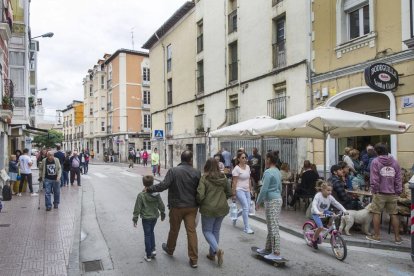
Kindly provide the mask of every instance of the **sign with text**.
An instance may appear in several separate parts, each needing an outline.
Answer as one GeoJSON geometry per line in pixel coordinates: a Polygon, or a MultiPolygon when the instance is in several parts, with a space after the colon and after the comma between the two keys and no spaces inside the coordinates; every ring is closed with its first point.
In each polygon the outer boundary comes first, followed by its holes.
{"type": "Polygon", "coordinates": [[[383,63],[375,63],[365,69],[364,76],[365,74],[365,81],[368,86],[374,90],[380,92],[392,91],[397,89],[399,82],[398,72],[391,66],[387,64],[383,63]]]}

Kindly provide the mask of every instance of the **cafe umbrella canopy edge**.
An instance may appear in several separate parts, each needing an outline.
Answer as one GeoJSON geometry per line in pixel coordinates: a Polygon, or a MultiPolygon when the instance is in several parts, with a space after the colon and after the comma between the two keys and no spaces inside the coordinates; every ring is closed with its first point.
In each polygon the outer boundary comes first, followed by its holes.
{"type": "MultiPolygon", "coordinates": [[[[259,138],[260,140],[261,155],[263,159],[263,137],[276,137],[273,135],[261,135],[257,134],[256,129],[259,127],[263,127],[270,126],[275,127],[279,121],[268,116],[264,115],[260,115],[255,117],[255,118],[244,121],[228,126],[215,130],[210,133],[211,137],[220,138],[240,138],[242,137],[248,139],[255,139],[259,138]]],[[[263,166],[263,162],[261,162],[261,168],[260,177],[262,176],[263,166]]]]}
{"type": "Polygon", "coordinates": [[[252,131],[258,135],[297,138],[310,138],[323,139],[324,143],[324,177],[326,180],[326,144],[328,137],[335,138],[358,136],[387,135],[388,134],[400,134],[404,133],[409,129],[411,125],[406,123],[376,117],[344,110],[333,107],[320,106],[312,110],[285,118],[272,125],[259,126],[252,131]]]}

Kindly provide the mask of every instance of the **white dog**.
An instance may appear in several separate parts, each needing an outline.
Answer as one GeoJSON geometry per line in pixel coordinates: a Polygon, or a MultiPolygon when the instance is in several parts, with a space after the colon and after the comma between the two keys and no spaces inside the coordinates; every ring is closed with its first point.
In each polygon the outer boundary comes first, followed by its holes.
{"type": "Polygon", "coordinates": [[[345,234],[347,235],[351,235],[349,232],[350,228],[352,227],[354,223],[360,224],[362,232],[367,235],[370,235],[369,230],[372,219],[372,212],[371,214],[369,210],[370,204],[363,209],[358,211],[352,210],[348,210],[349,215],[342,216],[340,225],[339,230],[343,233],[345,228],[345,234]]]}

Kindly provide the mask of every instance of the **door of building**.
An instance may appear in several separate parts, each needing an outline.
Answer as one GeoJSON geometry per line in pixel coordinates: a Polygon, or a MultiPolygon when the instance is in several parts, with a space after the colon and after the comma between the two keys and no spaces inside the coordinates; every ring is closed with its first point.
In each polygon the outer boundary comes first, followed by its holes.
{"type": "Polygon", "coordinates": [[[196,152],[197,158],[196,156],[197,164],[197,168],[198,170],[203,171],[204,165],[206,161],[206,145],[204,144],[197,144],[196,147],[196,152]]]}

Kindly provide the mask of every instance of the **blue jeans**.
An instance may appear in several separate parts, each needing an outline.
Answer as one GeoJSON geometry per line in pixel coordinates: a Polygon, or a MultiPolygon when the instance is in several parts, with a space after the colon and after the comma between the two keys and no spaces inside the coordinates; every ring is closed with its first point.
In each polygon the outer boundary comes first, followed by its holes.
{"type": "Polygon", "coordinates": [[[242,214],[244,225],[244,230],[246,231],[250,229],[250,227],[248,221],[249,217],[249,213],[251,198],[250,192],[248,192],[240,190],[236,190],[236,196],[242,207],[242,214]]]}
{"type": "Polygon", "coordinates": [[[219,242],[220,230],[222,222],[224,218],[224,216],[218,217],[209,217],[201,215],[202,230],[206,240],[209,244],[210,245],[209,254],[212,256],[216,255],[217,252],[219,248],[218,246],[219,242]]]}
{"type": "Polygon", "coordinates": [[[53,188],[53,194],[54,200],[53,204],[57,206],[60,202],[60,181],[45,179],[44,178],[45,192],[45,202],[46,208],[50,208],[52,207],[51,198],[51,192],[53,188]]]}
{"type": "Polygon", "coordinates": [[[153,175],[157,174],[158,168],[158,164],[156,165],[152,165],[152,171],[153,175]]]}
{"type": "Polygon", "coordinates": [[[61,177],[63,185],[68,185],[69,183],[69,171],[62,171],[62,177],[61,177]]]}
{"type": "Polygon", "coordinates": [[[152,253],[155,249],[155,241],[154,230],[157,220],[158,219],[142,219],[142,223],[144,232],[145,245],[145,249],[147,257],[151,257],[152,253]]]}

